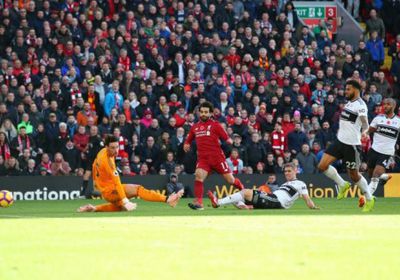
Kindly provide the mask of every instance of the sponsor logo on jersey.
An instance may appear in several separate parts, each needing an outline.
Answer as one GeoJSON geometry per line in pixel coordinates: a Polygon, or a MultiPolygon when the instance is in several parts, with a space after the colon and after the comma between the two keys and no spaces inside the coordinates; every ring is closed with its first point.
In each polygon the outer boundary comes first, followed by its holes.
{"type": "Polygon", "coordinates": [[[398,129],[380,124],[377,127],[376,133],[381,134],[383,136],[389,137],[390,138],[397,139],[398,133],[399,132],[398,129]]]}
{"type": "Polygon", "coordinates": [[[286,184],[284,184],[279,187],[279,190],[282,190],[286,192],[292,197],[297,193],[297,190],[290,185],[286,184]]]}
{"type": "Polygon", "coordinates": [[[344,109],[341,114],[341,115],[340,119],[342,120],[352,122],[350,123],[355,123],[357,119],[358,115],[358,114],[347,109],[344,109]]]}

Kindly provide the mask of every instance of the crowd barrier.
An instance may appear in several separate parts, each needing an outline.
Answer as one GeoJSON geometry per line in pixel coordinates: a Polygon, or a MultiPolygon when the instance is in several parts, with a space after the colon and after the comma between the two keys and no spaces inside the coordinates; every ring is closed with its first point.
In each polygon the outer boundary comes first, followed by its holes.
{"type": "MultiPolygon", "coordinates": [[[[82,178],[74,176],[44,177],[39,176],[31,177],[19,176],[17,177],[0,177],[0,190],[5,189],[13,193],[15,200],[68,200],[78,198],[82,178]]],[[[316,198],[331,198],[336,196],[337,192],[337,188],[333,182],[320,173],[315,175],[301,175],[297,177],[306,182],[311,197],[316,198]]],[[[147,188],[156,190],[164,194],[167,182],[168,184],[169,176],[150,175],[152,176],[145,176],[122,177],[122,183],[129,183],[140,184],[147,188]]],[[[229,195],[237,191],[234,187],[227,184],[220,175],[212,175],[205,181],[205,193],[209,190],[215,191],[219,198],[229,195]]],[[[384,188],[378,188],[375,195],[379,197],[400,197],[400,173],[398,174],[392,174],[393,178],[386,184],[384,188]]],[[[268,175],[262,175],[255,174],[251,175],[239,175],[238,177],[247,188],[256,188],[266,183],[268,175]]],[[[180,175],[179,181],[189,188],[193,188],[194,179],[194,175],[180,175]]],[[[358,197],[360,194],[360,189],[354,186],[348,191],[348,197],[358,197]]],[[[277,175],[278,183],[283,183],[284,179],[283,175],[277,175]]]]}

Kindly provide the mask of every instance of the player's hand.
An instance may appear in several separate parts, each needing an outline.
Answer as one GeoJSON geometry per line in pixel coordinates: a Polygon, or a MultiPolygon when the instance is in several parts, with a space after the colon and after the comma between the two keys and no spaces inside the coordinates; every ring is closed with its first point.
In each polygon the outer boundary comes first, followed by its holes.
{"type": "Polygon", "coordinates": [[[361,134],[361,139],[367,139],[369,137],[367,133],[365,132],[361,134]]]}
{"type": "Polygon", "coordinates": [[[130,202],[126,202],[123,206],[123,208],[127,211],[132,211],[136,209],[137,205],[136,203],[133,203],[129,201],[130,202]]]}
{"type": "Polygon", "coordinates": [[[189,152],[190,150],[190,145],[188,144],[184,144],[183,149],[185,152],[189,152]]]}

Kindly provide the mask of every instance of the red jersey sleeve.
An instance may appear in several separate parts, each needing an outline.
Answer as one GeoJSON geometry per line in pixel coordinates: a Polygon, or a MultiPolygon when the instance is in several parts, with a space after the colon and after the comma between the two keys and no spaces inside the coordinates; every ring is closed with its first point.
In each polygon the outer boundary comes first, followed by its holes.
{"type": "Polygon", "coordinates": [[[229,138],[228,134],[227,133],[224,129],[220,123],[216,122],[215,121],[215,126],[217,134],[218,134],[219,138],[225,141],[229,138]]]}
{"type": "Polygon", "coordinates": [[[189,131],[188,135],[185,141],[185,145],[186,144],[192,145],[190,144],[192,143],[194,139],[194,135],[193,128],[195,126],[192,126],[189,131]]]}

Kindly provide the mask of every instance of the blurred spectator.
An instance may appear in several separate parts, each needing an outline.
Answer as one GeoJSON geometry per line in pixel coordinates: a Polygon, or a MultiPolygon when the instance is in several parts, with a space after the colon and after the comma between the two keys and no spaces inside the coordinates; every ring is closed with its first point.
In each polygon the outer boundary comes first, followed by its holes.
{"type": "Polygon", "coordinates": [[[386,78],[385,74],[383,71],[379,71],[376,83],[377,88],[377,92],[381,94],[384,98],[391,97],[392,97],[392,89],[390,84],[386,78]]]}
{"type": "Polygon", "coordinates": [[[285,148],[287,144],[286,143],[287,140],[286,139],[283,132],[281,123],[276,122],[274,130],[271,134],[271,142],[273,151],[276,157],[281,156],[282,156],[285,148]]]}
{"type": "Polygon", "coordinates": [[[63,155],[60,153],[56,153],[54,157],[54,162],[51,163],[51,174],[54,176],[58,176],[67,175],[70,173],[71,169],[68,163],[69,162],[64,161],[63,155]]]}
{"type": "Polygon", "coordinates": [[[10,147],[8,143],[7,137],[5,133],[6,132],[0,131],[0,156],[2,156],[3,160],[7,160],[11,155],[11,151],[10,147]]]}
{"type": "Polygon", "coordinates": [[[167,195],[172,195],[170,194],[176,193],[181,190],[185,188],[184,187],[182,183],[178,182],[178,175],[174,173],[171,173],[169,177],[169,182],[166,187],[167,189],[167,195]]]}
{"type": "Polygon", "coordinates": [[[29,149],[24,149],[22,154],[18,156],[18,163],[19,167],[21,170],[25,170],[28,165],[29,160],[31,159],[31,153],[29,149]]]}
{"type": "MultiPolygon", "coordinates": [[[[2,124],[0,128],[0,131],[4,133],[6,136],[8,142],[11,142],[17,135],[17,131],[15,127],[11,121],[10,119],[5,119],[2,124]]],[[[1,108],[1,104],[0,106],[1,108]]]]}
{"type": "Polygon", "coordinates": [[[46,153],[45,153],[41,155],[41,160],[39,164],[39,168],[45,168],[47,173],[51,175],[51,166],[52,162],[48,154],[46,153]]]}
{"type": "Polygon", "coordinates": [[[371,9],[369,15],[371,16],[370,17],[366,22],[365,34],[370,34],[371,37],[372,35],[372,33],[375,32],[378,37],[384,40],[385,40],[386,36],[384,23],[382,19],[378,17],[377,12],[375,9],[371,9]]]}
{"type": "Polygon", "coordinates": [[[172,174],[170,173],[174,172],[175,167],[176,163],[175,164],[174,156],[173,152],[168,152],[166,158],[166,160],[160,165],[160,169],[165,169],[167,175],[172,174]]]}
{"type": "Polygon", "coordinates": [[[333,142],[335,138],[335,135],[333,131],[331,130],[330,125],[328,121],[324,121],[326,122],[323,122],[322,127],[317,133],[315,136],[315,140],[319,142],[320,143],[322,148],[325,148],[328,141],[331,142],[333,142]]]}
{"type": "Polygon", "coordinates": [[[93,118],[93,121],[96,125],[98,116],[97,118],[96,112],[91,109],[91,105],[89,102],[85,102],[84,105],[83,110],[79,111],[77,114],[77,121],[78,125],[85,126],[87,126],[90,117],[93,118]]]}
{"type": "Polygon", "coordinates": [[[150,170],[152,171],[156,170],[159,166],[160,162],[160,152],[159,148],[155,145],[155,141],[153,137],[149,136],[146,141],[146,143],[142,146],[141,151],[140,158],[146,163],[146,167],[150,170]]]}
{"type": "Polygon", "coordinates": [[[310,146],[307,144],[303,144],[301,149],[301,153],[299,153],[296,157],[299,163],[299,165],[302,169],[304,174],[314,174],[318,172],[317,168],[318,162],[316,156],[312,153],[310,151],[310,146]]]}
{"type": "Polygon", "coordinates": [[[400,96],[400,41],[399,43],[399,50],[397,54],[396,58],[392,64],[391,69],[391,74],[393,77],[395,83],[394,84],[394,90],[395,94],[394,97],[398,99],[400,96]]]}
{"type": "Polygon", "coordinates": [[[42,176],[49,176],[51,175],[45,167],[39,167],[39,175],[42,176]]]}
{"type": "Polygon", "coordinates": [[[5,161],[6,175],[9,176],[17,176],[21,175],[21,171],[19,167],[19,164],[15,157],[11,157],[5,161]]]}
{"type": "Polygon", "coordinates": [[[72,172],[75,173],[77,172],[80,165],[81,159],[81,155],[80,151],[76,148],[72,140],[68,138],[68,140],[65,144],[65,145],[61,150],[61,152],[65,161],[67,162],[70,167],[72,172]]]}
{"type": "Polygon", "coordinates": [[[19,130],[18,136],[14,138],[11,142],[11,148],[12,146],[11,153],[16,157],[18,157],[22,155],[25,149],[29,150],[30,153],[34,151],[36,147],[35,141],[34,141],[32,137],[26,134],[26,127],[22,126],[21,126],[19,130]]]}
{"type": "Polygon", "coordinates": [[[28,176],[38,176],[39,174],[38,170],[36,168],[36,163],[34,159],[29,159],[27,165],[24,170],[23,170],[21,175],[28,176]]]}
{"type": "Polygon", "coordinates": [[[378,36],[378,32],[373,30],[370,34],[370,39],[366,42],[366,47],[369,52],[371,56],[372,61],[371,70],[374,71],[378,71],[383,64],[384,62],[384,56],[385,56],[383,43],[382,39],[378,36]]]}
{"type": "Polygon", "coordinates": [[[271,191],[272,192],[273,192],[279,188],[279,183],[278,185],[277,179],[275,174],[270,174],[268,177],[266,184],[268,185],[271,191]]]}
{"type": "Polygon", "coordinates": [[[267,152],[263,146],[259,141],[261,136],[257,133],[253,133],[251,136],[251,140],[248,146],[247,147],[248,165],[254,170],[256,170],[257,164],[257,163],[262,161],[265,157],[267,153],[267,152]]]}
{"type": "Polygon", "coordinates": [[[132,172],[129,165],[123,165],[122,168],[122,176],[134,176],[137,174],[133,172],[132,172]]]}
{"type": "Polygon", "coordinates": [[[25,127],[26,131],[27,132],[25,133],[29,135],[33,133],[34,129],[34,128],[30,122],[29,119],[29,114],[25,113],[22,116],[22,121],[18,124],[17,128],[18,130],[19,131],[21,127],[25,127]]]}
{"type": "Polygon", "coordinates": [[[239,151],[235,148],[233,148],[231,152],[231,153],[230,157],[226,158],[228,159],[226,160],[229,167],[233,174],[241,174],[243,170],[244,164],[243,166],[243,161],[239,156],[239,151]]]}
{"type": "Polygon", "coordinates": [[[105,98],[104,105],[104,112],[106,116],[110,116],[111,111],[114,107],[118,112],[121,108],[122,110],[123,102],[123,98],[119,91],[119,85],[118,81],[113,81],[111,90],[107,93],[105,98]]]}
{"type": "Polygon", "coordinates": [[[308,143],[308,139],[306,135],[301,129],[301,125],[299,122],[295,124],[295,126],[294,130],[289,133],[287,139],[288,137],[288,148],[291,152],[291,153],[295,155],[301,151],[301,146],[304,144],[308,143]]]}
{"type": "Polygon", "coordinates": [[[0,176],[6,176],[7,174],[7,170],[5,166],[5,161],[3,156],[1,154],[0,157],[0,176]]]}

